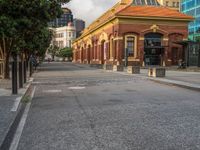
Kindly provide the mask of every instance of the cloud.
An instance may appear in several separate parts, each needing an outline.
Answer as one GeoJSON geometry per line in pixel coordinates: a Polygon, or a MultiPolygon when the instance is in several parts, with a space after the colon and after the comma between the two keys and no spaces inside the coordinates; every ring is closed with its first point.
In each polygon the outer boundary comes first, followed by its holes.
{"type": "Polygon", "coordinates": [[[86,21],[86,26],[87,26],[93,22],[96,19],[101,16],[104,12],[110,8],[120,0],[73,0],[65,6],[72,10],[74,17],[75,18],[84,19],[82,20],[86,21]]]}

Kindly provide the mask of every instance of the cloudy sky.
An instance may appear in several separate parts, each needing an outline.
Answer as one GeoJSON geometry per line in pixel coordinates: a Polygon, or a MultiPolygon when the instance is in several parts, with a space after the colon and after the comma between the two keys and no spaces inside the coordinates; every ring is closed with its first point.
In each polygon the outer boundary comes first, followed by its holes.
{"type": "Polygon", "coordinates": [[[103,13],[108,9],[110,8],[120,0],[72,0],[71,2],[66,5],[66,6],[72,10],[74,17],[74,18],[78,18],[82,19],[86,21],[86,26],[87,26],[91,23],[103,13]]]}

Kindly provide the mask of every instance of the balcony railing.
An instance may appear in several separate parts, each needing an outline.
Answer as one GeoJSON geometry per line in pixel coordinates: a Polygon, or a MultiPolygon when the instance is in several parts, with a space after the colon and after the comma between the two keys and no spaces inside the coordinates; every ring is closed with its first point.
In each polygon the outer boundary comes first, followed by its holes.
{"type": "Polygon", "coordinates": [[[0,79],[3,78],[4,70],[4,60],[2,59],[0,59],[0,79]]]}

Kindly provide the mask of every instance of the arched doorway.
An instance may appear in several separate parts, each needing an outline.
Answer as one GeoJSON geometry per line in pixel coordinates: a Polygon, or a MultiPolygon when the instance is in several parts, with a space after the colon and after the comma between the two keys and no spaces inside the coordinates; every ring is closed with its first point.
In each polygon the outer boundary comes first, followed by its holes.
{"type": "Polygon", "coordinates": [[[87,51],[87,56],[88,64],[90,64],[91,58],[91,45],[89,45],[87,51]]]}
{"type": "Polygon", "coordinates": [[[159,33],[148,33],[145,35],[144,46],[144,57],[145,65],[161,65],[163,60],[164,51],[164,47],[162,45],[162,41],[163,35],[159,33]]]}
{"type": "Polygon", "coordinates": [[[106,44],[105,40],[102,40],[101,43],[101,63],[104,64],[106,59],[106,44]]]}
{"type": "Polygon", "coordinates": [[[84,59],[84,50],[82,46],[81,51],[81,63],[83,63],[84,59]]]}

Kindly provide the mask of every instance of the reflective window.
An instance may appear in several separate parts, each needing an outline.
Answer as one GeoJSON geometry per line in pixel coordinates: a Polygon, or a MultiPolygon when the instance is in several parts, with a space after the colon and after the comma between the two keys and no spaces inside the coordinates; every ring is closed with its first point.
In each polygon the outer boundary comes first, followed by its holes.
{"type": "Polygon", "coordinates": [[[134,55],[134,50],[135,38],[133,37],[127,37],[127,42],[126,40],[127,44],[128,56],[131,57],[135,56],[134,55]]]}

